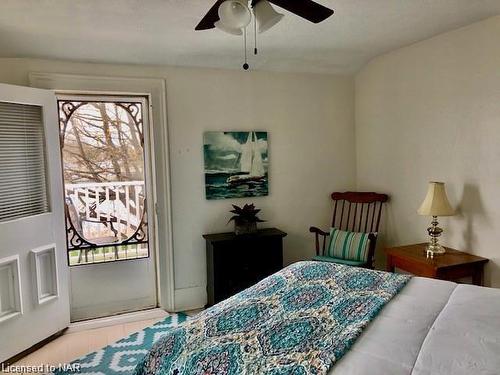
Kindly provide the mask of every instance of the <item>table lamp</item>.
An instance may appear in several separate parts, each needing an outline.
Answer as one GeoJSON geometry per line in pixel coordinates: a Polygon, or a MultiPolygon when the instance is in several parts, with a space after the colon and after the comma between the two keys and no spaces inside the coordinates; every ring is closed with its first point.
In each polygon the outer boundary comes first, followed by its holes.
{"type": "Polygon", "coordinates": [[[439,244],[438,239],[444,230],[438,226],[438,216],[451,216],[455,214],[455,210],[451,206],[447,197],[445,189],[445,184],[442,182],[429,182],[427,194],[421,206],[417,211],[419,215],[432,216],[431,226],[427,230],[430,237],[430,242],[427,247],[427,255],[433,257],[434,254],[445,254],[445,248],[439,244]]]}

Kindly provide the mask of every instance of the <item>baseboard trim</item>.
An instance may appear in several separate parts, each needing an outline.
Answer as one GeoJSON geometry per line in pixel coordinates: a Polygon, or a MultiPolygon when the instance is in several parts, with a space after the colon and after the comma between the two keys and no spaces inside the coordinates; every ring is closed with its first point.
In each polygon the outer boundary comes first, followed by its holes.
{"type": "Polygon", "coordinates": [[[65,333],[65,334],[100,328],[133,322],[167,317],[169,314],[164,310],[159,308],[151,309],[121,314],[108,317],[99,318],[71,323],[65,333]]]}
{"type": "Polygon", "coordinates": [[[29,348],[14,356],[0,363],[0,373],[2,368],[5,368],[14,364],[30,354],[40,349],[47,344],[61,336],[67,332],[67,328],[66,328],[58,332],[35,344],[29,348]]]}

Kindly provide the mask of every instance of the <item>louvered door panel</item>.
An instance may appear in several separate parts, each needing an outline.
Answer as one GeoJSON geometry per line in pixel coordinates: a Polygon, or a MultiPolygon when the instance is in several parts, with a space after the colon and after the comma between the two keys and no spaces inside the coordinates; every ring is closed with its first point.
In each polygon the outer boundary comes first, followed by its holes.
{"type": "Polygon", "coordinates": [[[4,102],[0,102],[0,222],[27,217],[44,213],[49,211],[47,192],[45,149],[45,139],[42,106],[4,102]]]}

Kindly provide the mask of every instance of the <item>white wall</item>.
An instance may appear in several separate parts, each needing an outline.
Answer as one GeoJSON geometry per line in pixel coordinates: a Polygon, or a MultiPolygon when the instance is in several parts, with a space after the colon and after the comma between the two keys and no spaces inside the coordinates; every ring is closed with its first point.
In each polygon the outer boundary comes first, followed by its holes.
{"type": "Polygon", "coordinates": [[[0,82],[23,85],[28,85],[28,73],[32,71],[81,74],[144,77],[165,77],[167,85],[167,94],[172,192],[176,305],[178,309],[199,307],[205,303],[205,246],[201,235],[205,233],[232,230],[231,226],[226,226],[230,203],[254,202],[262,211],[267,226],[275,226],[289,233],[285,240],[285,262],[310,258],[313,254],[313,240],[307,229],[312,224],[328,227],[331,210],[328,193],[337,190],[352,189],[355,185],[354,117],[354,83],[351,77],[324,75],[290,74],[136,66],[101,65],[25,59],[0,59],[0,82]],[[207,201],[204,197],[202,135],[205,130],[241,130],[257,129],[269,131],[270,153],[270,197],[217,201],[207,201]]]}
{"type": "Polygon", "coordinates": [[[446,230],[443,242],[448,245],[490,258],[486,275],[486,285],[500,286],[500,16],[433,38],[390,53],[373,60],[356,76],[356,115],[357,175],[358,188],[385,191],[392,196],[387,217],[386,238],[388,244],[400,244],[426,240],[426,229],[429,219],[417,216],[416,210],[424,197],[429,180],[446,181],[450,201],[460,207],[461,215],[441,220],[446,230]]]}

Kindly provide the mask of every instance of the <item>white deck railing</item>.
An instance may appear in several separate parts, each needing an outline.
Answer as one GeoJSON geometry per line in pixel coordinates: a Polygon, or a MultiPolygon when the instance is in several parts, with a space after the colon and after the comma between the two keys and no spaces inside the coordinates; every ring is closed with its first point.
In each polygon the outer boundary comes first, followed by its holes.
{"type": "Polygon", "coordinates": [[[113,223],[114,229],[118,231],[118,240],[124,240],[133,235],[140,224],[145,208],[145,185],[144,181],[129,181],[125,182],[111,182],[97,183],[91,182],[87,183],[65,184],[65,192],[66,198],[69,198],[82,219],[81,231],[84,237],[89,240],[94,239],[111,237],[115,236],[110,227],[102,224],[93,222],[99,218],[104,218],[109,221],[116,217],[116,222],[113,223]]]}

